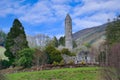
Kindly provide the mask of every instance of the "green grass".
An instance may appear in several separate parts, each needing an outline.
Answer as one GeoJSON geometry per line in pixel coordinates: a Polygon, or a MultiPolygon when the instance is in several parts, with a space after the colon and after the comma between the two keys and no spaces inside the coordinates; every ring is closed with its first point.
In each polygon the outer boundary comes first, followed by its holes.
{"type": "Polygon", "coordinates": [[[4,52],[5,52],[5,48],[0,46],[0,59],[7,59],[7,57],[5,57],[4,52]]]}
{"type": "Polygon", "coordinates": [[[80,68],[67,68],[61,69],[51,70],[47,70],[32,72],[23,72],[11,74],[7,74],[8,79],[11,80],[98,80],[98,73],[99,75],[98,67],[82,67],[80,68]]]}

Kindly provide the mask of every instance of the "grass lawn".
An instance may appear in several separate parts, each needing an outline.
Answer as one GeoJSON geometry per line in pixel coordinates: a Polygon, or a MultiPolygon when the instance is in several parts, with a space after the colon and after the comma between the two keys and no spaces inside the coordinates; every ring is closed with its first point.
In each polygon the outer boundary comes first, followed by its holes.
{"type": "Polygon", "coordinates": [[[7,78],[10,80],[99,80],[98,77],[99,71],[98,69],[100,68],[96,67],[81,67],[79,68],[69,68],[59,69],[51,70],[47,70],[32,72],[23,72],[11,74],[7,74],[7,78]]]}

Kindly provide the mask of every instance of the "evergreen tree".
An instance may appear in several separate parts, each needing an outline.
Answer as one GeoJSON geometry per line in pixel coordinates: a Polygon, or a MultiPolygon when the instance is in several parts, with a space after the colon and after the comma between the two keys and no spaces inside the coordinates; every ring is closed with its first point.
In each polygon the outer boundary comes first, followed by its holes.
{"type": "Polygon", "coordinates": [[[59,45],[65,46],[65,37],[60,37],[59,41],[59,45]]]}
{"type": "Polygon", "coordinates": [[[57,38],[55,36],[53,39],[53,43],[55,47],[58,47],[59,44],[57,38]]]}
{"type": "Polygon", "coordinates": [[[18,51],[19,51],[25,48],[28,48],[28,43],[26,39],[26,37],[23,26],[22,25],[18,19],[15,19],[9,33],[8,34],[6,39],[5,46],[6,49],[5,54],[8,58],[10,62],[10,63],[14,63],[14,60],[17,58],[18,54],[17,55],[18,51]]]}
{"type": "Polygon", "coordinates": [[[73,48],[76,48],[77,46],[76,42],[73,40],[73,48]]]}
{"type": "Polygon", "coordinates": [[[49,41],[46,46],[50,46],[49,45],[54,47],[58,47],[59,45],[59,43],[56,37],[55,36],[50,40],[49,41]]]}

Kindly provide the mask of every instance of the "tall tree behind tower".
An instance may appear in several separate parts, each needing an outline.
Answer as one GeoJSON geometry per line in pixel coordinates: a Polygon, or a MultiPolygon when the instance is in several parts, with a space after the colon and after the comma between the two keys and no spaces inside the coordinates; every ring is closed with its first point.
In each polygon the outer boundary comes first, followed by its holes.
{"type": "Polygon", "coordinates": [[[8,34],[6,39],[5,46],[6,49],[5,54],[8,58],[11,64],[13,63],[16,58],[17,58],[18,54],[17,55],[18,51],[19,51],[25,48],[28,48],[28,41],[27,43],[26,37],[23,26],[22,25],[18,19],[15,19],[9,33],[8,34]]]}
{"type": "Polygon", "coordinates": [[[57,39],[54,35],[53,42],[55,47],[58,47],[59,44],[57,39]]]}

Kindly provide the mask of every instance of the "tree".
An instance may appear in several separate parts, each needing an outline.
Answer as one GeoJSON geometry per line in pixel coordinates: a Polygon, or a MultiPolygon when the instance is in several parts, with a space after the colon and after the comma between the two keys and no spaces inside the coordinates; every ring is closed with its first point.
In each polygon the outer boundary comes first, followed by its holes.
{"type": "Polygon", "coordinates": [[[28,48],[26,48],[18,52],[19,56],[18,55],[17,63],[16,64],[20,66],[27,67],[31,67],[32,65],[33,55],[35,51],[35,50],[28,48]]]}
{"type": "Polygon", "coordinates": [[[5,43],[6,52],[5,50],[5,56],[7,56],[11,64],[13,64],[14,63],[16,58],[17,58],[18,54],[17,55],[18,51],[19,51],[25,48],[28,48],[28,43],[26,39],[26,34],[25,36],[24,28],[18,19],[15,19],[9,33],[8,33],[5,43]]]}
{"type": "Polygon", "coordinates": [[[57,47],[58,47],[59,44],[57,38],[55,36],[53,39],[54,46],[57,47]]]}
{"type": "Polygon", "coordinates": [[[37,66],[39,66],[47,63],[47,55],[45,53],[38,49],[35,49],[35,52],[33,56],[34,57],[33,60],[33,64],[37,66]]]}
{"type": "Polygon", "coordinates": [[[73,48],[76,48],[77,46],[76,42],[73,40],[73,48]]]}
{"type": "Polygon", "coordinates": [[[46,55],[47,53],[48,59],[48,63],[52,64],[55,60],[55,62],[59,62],[63,59],[62,58],[61,54],[59,50],[55,49],[55,47],[51,46],[47,46],[45,50],[46,55]]]}
{"type": "Polygon", "coordinates": [[[75,56],[75,54],[70,52],[68,49],[64,48],[61,50],[61,54],[65,54],[71,56],[75,56]]]}
{"type": "Polygon", "coordinates": [[[60,37],[59,41],[59,45],[65,46],[65,37],[60,37]]]}
{"type": "Polygon", "coordinates": [[[98,60],[100,63],[101,64],[105,63],[106,59],[106,53],[103,51],[99,53],[101,54],[98,55],[98,60]]]}
{"type": "Polygon", "coordinates": [[[49,46],[49,45],[54,47],[58,47],[59,45],[57,38],[54,36],[53,39],[49,40],[48,44],[45,46],[49,46]]]}
{"type": "Polygon", "coordinates": [[[50,56],[50,63],[56,62],[60,63],[62,59],[62,58],[61,54],[59,50],[55,50],[53,51],[49,54],[50,56]]]}
{"type": "Polygon", "coordinates": [[[61,51],[62,55],[63,54],[69,55],[70,53],[70,52],[67,48],[63,48],[61,51]]]}
{"type": "MultiPolygon", "coordinates": [[[[114,76],[118,79],[113,79],[116,80],[120,80],[120,43],[116,43],[118,44],[114,44],[111,48],[110,53],[109,51],[110,54],[108,58],[109,63],[108,61],[108,63],[110,66],[111,68],[112,66],[115,70],[116,75],[112,75],[114,76]]],[[[113,70],[113,72],[114,72],[114,71],[113,70]]]]}
{"type": "MultiPolygon", "coordinates": [[[[59,45],[65,46],[65,36],[61,36],[63,37],[60,37],[58,41],[59,45]]],[[[77,46],[76,42],[73,40],[73,48],[76,48],[77,46]]]]}
{"type": "Polygon", "coordinates": [[[0,69],[4,69],[9,67],[10,65],[9,61],[7,60],[0,60],[0,69]]]}
{"type": "Polygon", "coordinates": [[[106,30],[106,44],[107,42],[106,46],[107,44],[106,51],[105,50],[106,54],[102,56],[103,59],[105,55],[106,60],[102,59],[107,62],[105,63],[107,64],[104,64],[105,67],[107,67],[103,70],[105,75],[105,80],[120,80],[120,17],[116,17],[118,18],[115,18],[113,22],[109,22],[107,27],[106,30]]]}

